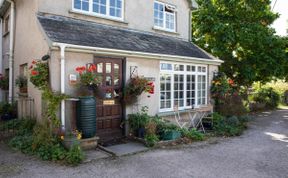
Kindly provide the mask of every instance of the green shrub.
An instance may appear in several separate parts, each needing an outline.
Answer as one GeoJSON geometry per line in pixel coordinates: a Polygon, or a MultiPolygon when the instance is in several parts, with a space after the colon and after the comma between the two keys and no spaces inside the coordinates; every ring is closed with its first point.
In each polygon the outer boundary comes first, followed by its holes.
{"type": "Polygon", "coordinates": [[[222,104],[217,104],[214,109],[222,115],[227,116],[235,116],[233,115],[240,116],[245,114],[248,112],[244,104],[242,97],[240,95],[234,94],[236,95],[227,96],[222,98],[221,103],[222,104]]]}
{"type": "Polygon", "coordinates": [[[24,118],[26,119],[15,119],[3,122],[2,123],[0,126],[0,131],[8,130],[11,129],[15,130],[16,134],[19,135],[25,135],[27,133],[31,133],[33,132],[33,128],[36,122],[34,119],[24,118]]]}
{"type": "Polygon", "coordinates": [[[225,117],[217,113],[214,113],[213,116],[213,120],[214,124],[213,125],[213,129],[216,135],[223,136],[236,136],[241,135],[245,127],[244,128],[244,123],[241,123],[238,118],[239,117],[233,116],[229,117],[225,117]]]}
{"type": "Polygon", "coordinates": [[[263,103],[267,109],[273,109],[277,107],[280,101],[280,96],[277,92],[272,89],[274,88],[261,88],[252,96],[252,100],[256,102],[257,103],[263,103]]]}
{"type": "Polygon", "coordinates": [[[26,154],[31,154],[39,156],[41,159],[46,160],[59,161],[64,160],[68,163],[74,165],[78,164],[84,159],[84,155],[78,143],[69,150],[66,150],[63,146],[60,140],[57,136],[53,134],[47,121],[43,124],[39,124],[35,125],[35,120],[23,120],[13,123],[18,130],[16,136],[9,141],[9,145],[14,148],[26,154]]]}
{"type": "Polygon", "coordinates": [[[146,134],[144,140],[145,138],[146,145],[149,147],[153,147],[159,140],[158,136],[155,134],[146,134]]]}
{"type": "Polygon", "coordinates": [[[252,117],[251,117],[247,115],[242,115],[244,116],[239,116],[238,119],[241,124],[244,124],[252,120],[252,117]]]}
{"type": "Polygon", "coordinates": [[[198,131],[194,128],[190,130],[184,129],[181,130],[182,136],[183,136],[192,140],[197,141],[203,141],[205,138],[204,134],[198,131]]]}
{"type": "Polygon", "coordinates": [[[32,134],[27,134],[23,135],[18,135],[12,138],[9,142],[9,146],[10,146],[26,154],[33,154],[32,145],[33,141],[33,137],[32,134]]]}
{"type": "Polygon", "coordinates": [[[67,163],[72,165],[76,165],[80,163],[81,163],[84,158],[84,155],[81,148],[78,144],[74,144],[70,149],[68,153],[67,151],[66,161],[67,163]]]}

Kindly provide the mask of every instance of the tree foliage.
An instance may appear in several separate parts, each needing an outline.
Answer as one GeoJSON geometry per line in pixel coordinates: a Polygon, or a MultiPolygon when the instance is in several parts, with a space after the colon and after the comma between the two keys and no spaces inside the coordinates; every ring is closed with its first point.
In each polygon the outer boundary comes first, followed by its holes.
{"type": "Polygon", "coordinates": [[[194,10],[192,17],[193,41],[204,49],[225,62],[220,69],[223,72],[230,78],[240,85],[249,86],[255,81],[259,81],[263,83],[270,81],[274,77],[282,78],[287,77],[287,63],[287,51],[285,55],[285,44],[287,48],[287,38],[282,38],[275,35],[275,30],[270,27],[270,26],[279,15],[270,11],[270,0],[197,0],[199,7],[195,12],[194,10]]]}

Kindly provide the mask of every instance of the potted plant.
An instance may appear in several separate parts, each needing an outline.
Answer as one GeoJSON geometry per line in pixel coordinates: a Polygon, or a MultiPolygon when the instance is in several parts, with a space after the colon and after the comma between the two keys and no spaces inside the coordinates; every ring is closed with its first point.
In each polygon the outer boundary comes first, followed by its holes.
{"type": "Polygon", "coordinates": [[[147,107],[143,107],[141,110],[141,112],[137,112],[136,114],[129,114],[128,117],[129,126],[131,131],[133,132],[135,136],[140,138],[144,138],[145,132],[145,127],[149,120],[149,117],[147,113],[147,107]]]}
{"type": "Polygon", "coordinates": [[[5,103],[0,106],[1,119],[4,120],[8,120],[15,119],[17,116],[17,105],[16,103],[8,104],[10,103],[5,103]]]}
{"type": "Polygon", "coordinates": [[[77,103],[77,109],[76,111],[77,115],[76,119],[76,123],[78,130],[83,133],[82,134],[83,138],[90,138],[95,136],[96,134],[96,100],[94,96],[93,95],[94,91],[101,82],[100,78],[96,73],[96,66],[93,64],[90,65],[85,67],[86,66],[81,66],[76,68],[76,70],[78,74],[78,78],[79,96],[79,100],[77,103]]]}
{"type": "Polygon", "coordinates": [[[96,65],[92,64],[89,64],[91,65],[85,67],[85,66],[76,67],[76,69],[75,69],[78,74],[78,80],[79,78],[77,85],[79,90],[78,94],[81,96],[92,96],[94,91],[101,82],[100,76],[96,74],[96,65]]]}
{"type": "Polygon", "coordinates": [[[70,131],[66,133],[65,134],[60,136],[60,138],[62,141],[63,146],[67,149],[70,150],[68,149],[72,148],[72,146],[76,144],[77,145],[81,144],[80,143],[80,141],[82,137],[82,133],[77,130],[72,130],[74,131],[70,131]]]}
{"type": "Polygon", "coordinates": [[[16,86],[19,87],[19,92],[22,93],[27,93],[27,78],[24,76],[18,76],[16,79],[16,86]]]}
{"type": "Polygon", "coordinates": [[[181,133],[179,129],[176,125],[172,124],[168,124],[163,122],[162,123],[157,125],[158,134],[160,135],[162,140],[173,140],[177,139],[181,137],[181,133]]]}
{"type": "Polygon", "coordinates": [[[9,88],[9,78],[6,76],[2,76],[4,75],[0,74],[0,88],[3,90],[8,90],[9,88]]]}
{"type": "Polygon", "coordinates": [[[139,96],[144,92],[146,92],[150,94],[154,94],[154,86],[153,82],[149,82],[148,80],[143,77],[136,76],[136,77],[131,78],[126,85],[126,86],[124,89],[124,95],[123,99],[126,104],[132,104],[136,102],[138,96],[139,96]]]}

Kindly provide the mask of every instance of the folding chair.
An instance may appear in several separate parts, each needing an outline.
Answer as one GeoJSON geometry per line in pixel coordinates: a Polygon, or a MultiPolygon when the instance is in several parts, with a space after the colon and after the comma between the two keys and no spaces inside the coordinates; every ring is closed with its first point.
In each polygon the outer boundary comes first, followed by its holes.
{"type": "Polygon", "coordinates": [[[205,111],[196,109],[193,109],[189,111],[190,123],[190,128],[193,128],[198,129],[200,127],[205,134],[205,130],[203,125],[202,120],[205,116],[206,115],[205,111]]]}
{"type": "Polygon", "coordinates": [[[183,119],[180,115],[179,109],[177,105],[175,106],[174,107],[174,117],[177,124],[180,128],[184,128],[188,123],[187,120],[183,119]]]}

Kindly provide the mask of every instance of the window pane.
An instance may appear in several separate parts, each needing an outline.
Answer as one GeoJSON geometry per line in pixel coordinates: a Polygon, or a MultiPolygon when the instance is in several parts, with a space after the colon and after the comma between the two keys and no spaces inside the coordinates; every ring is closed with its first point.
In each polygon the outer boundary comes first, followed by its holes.
{"type": "Polygon", "coordinates": [[[100,13],[105,15],[106,13],[106,6],[100,6],[100,13]]]}
{"type": "Polygon", "coordinates": [[[106,85],[107,86],[111,86],[112,84],[112,77],[110,76],[106,76],[106,81],[105,79],[106,83],[105,81],[106,85]]]}
{"type": "Polygon", "coordinates": [[[111,63],[106,63],[106,73],[111,73],[112,69],[111,63]]]}
{"type": "Polygon", "coordinates": [[[119,86],[120,74],[119,65],[118,64],[114,64],[114,84],[115,86],[119,86]]]}
{"type": "Polygon", "coordinates": [[[160,104],[160,108],[163,109],[171,108],[172,103],[171,100],[171,92],[172,94],[171,87],[171,76],[167,74],[161,74],[160,77],[160,98],[161,102],[160,104]]]}
{"type": "Polygon", "coordinates": [[[115,9],[114,8],[110,8],[110,16],[116,16],[115,9]]]}
{"type": "Polygon", "coordinates": [[[162,63],[161,64],[161,70],[172,70],[172,64],[162,63]]]}
{"type": "Polygon", "coordinates": [[[206,72],[206,67],[202,67],[202,72],[206,72]]]}
{"type": "Polygon", "coordinates": [[[175,64],[174,66],[174,70],[177,71],[184,71],[184,65],[175,64]]]}
{"type": "Polygon", "coordinates": [[[202,70],[203,69],[199,66],[197,70],[197,72],[201,72],[202,70]]]}
{"type": "Polygon", "coordinates": [[[81,0],[74,0],[74,8],[76,9],[80,9],[81,11],[81,0]]]}
{"type": "Polygon", "coordinates": [[[163,26],[164,16],[164,8],[163,4],[160,4],[156,2],[154,4],[154,25],[160,27],[165,27],[163,26]]]}
{"type": "Polygon", "coordinates": [[[122,16],[122,0],[110,0],[110,8],[109,6],[110,10],[110,16],[117,17],[121,18],[122,16]]]}
{"type": "Polygon", "coordinates": [[[166,13],[166,20],[165,25],[166,23],[166,29],[173,31],[175,30],[175,25],[174,22],[175,24],[174,18],[175,20],[175,14],[173,13],[166,13]]]}
{"type": "Polygon", "coordinates": [[[82,3],[82,10],[87,11],[89,11],[89,0],[83,0],[82,3]]]}
{"type": "Polygon", "coordinates": [[[106,5],[107,1],[105,0],[93,0],[93,12],[99,13],[105,15],[106,15],[106,5]]]}
{"type": "Polygon", "coordinates": [[[99,63],[98,65],[97,63],[97,72],[99,73],[103,73],[103,63],[99,63]]]}
{"type": "Polygon", "coordinates": [[[184,75],[182,74],[174,74],[174,103],[175,107],[176,105],[180,107],[183,107],[184,105],[184,75]]]}

